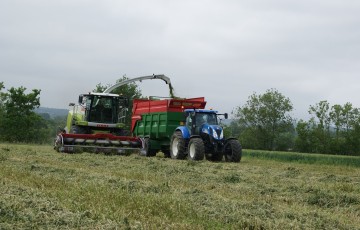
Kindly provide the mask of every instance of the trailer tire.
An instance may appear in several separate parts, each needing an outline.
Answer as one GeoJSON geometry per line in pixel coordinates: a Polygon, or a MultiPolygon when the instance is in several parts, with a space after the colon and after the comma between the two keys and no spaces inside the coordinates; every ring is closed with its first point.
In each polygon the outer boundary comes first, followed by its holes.
{"type": "Polygon", "coordinates": [[[231,139],[227,141],[224,147],[224,149],[225,161],[230,162],[239,162],[241,161],[242,153],[242,148],[238,140],[232,139],[231,139]]]}
{"type": "Polygon", "coordinates": [[[172,159],[184,159],[186,155],[186,142],[182,135],[182,132],[180,131],[175,131],[175,132],[172,136],[170,144],[170,155],[172,159]]]}
{"type": "Polygon", "coordinates": [[[188,147],[188,159],[194,161],[203,160],[205,155],[205,151],[204,144],[201,138],[194,138],[190,139],[188,147]]]}
{"type": "Polygon", "coordinates": [[[151,149],[151,143],[149,138],[145,138],[144,143],[145,141],[144,146],[145,144],[144,148],[145,152],[144,151],[144,156],[149,157],[151,157],[156,156],[157,150],[153,149],[151,149]]]}
{"type": "Polygon", "coordinates": [[[217,152],[212,154],[210,159],[211,161],[218,162],[222,161],[223,157],[223,153],[221,152],[217,152]]]}
{"type": "Polygon", "coordinates": [[[168,149],[164,149],[160,150],[163,152],[165,158],[170,158],[171,157],[170,152],[170,150],[168,149]]]}

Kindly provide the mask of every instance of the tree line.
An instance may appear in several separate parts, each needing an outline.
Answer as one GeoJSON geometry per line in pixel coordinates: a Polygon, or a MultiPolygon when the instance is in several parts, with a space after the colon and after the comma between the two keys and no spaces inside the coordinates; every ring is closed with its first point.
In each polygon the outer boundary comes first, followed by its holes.
{"type": "Polygon", "coordinates": [[[40,96],[41,90],[35,88],[28,93],[26,88],[21,86],[17,88],[12,87],[6,92],[4,92],[5,87],[3,82],[0,82],[0,141],[8,142],[29,143],[37,143],[42,144],[47,143],[51,143],[55,136],[57,127],[60,126],[65,126],[65,118],[60,117],[58,118],[51,118],[46,114],[38,114],[33,111],[40,106],[40,96]]]}
{"type": "Polygon", "coordinates": [[[263,94],[252,94],[244,105],[234,109],[233,114],[235,119],[228,128],[228,133],[237,136],[240,140],[244,148],[267,150],[289,151],[350,155],[360,155],[360,109],[355,107],[349,102],[343,105],[336,104],[332,105],[325,100],[309,106],[309,114],[311,118],[307,121],[301,119],[297,121],[289,115],[293,110],[293,106],[290,100],[275,89],[269,89],[263,94]]]}
{"type": "MultiPolygon", "coordinates": [[[[331,105],[326,101],[321,101],[314,105],[309,106],[310,119],[306,121],[302,119],[297,121],[290,115],[294,108],[290,99],[274,89],[268,89],[264,94],[253,93],[243,105],[236,107],[232,113],[234,119],[225,130],[227,136],[236,136],[242,144],[243,148],[265,150],[288,151],[350,155],[360,155],[360,109],[355,107],[349,102],[343,105],[331,105]]],[[[11,88],[5,92],[4,82],[0,82],[0,141],[30,143],[51,143],[56,134],[57,128],[65,126],[66,117],[51,118],[45,114],[35,114],[34,109],[40,107],[40,96],[41,90],[35,89],[26,94],[26,87],[11,88]]],[[[134,83],[124,86],[116,92],[130,98],[142,98],[141,91],[135,83],[134,83]]],[[[93,91],[101,92],[109,86],[99,83],[93,91]]],[[[119,81],[128,80],[124,75],[119,81]]],[[[126,119],[130,122],[130,111],[126,119]]]]}

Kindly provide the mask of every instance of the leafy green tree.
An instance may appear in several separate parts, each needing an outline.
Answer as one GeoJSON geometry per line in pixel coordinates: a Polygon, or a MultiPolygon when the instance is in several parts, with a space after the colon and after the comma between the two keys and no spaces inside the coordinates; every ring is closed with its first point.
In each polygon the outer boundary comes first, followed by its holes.
{"type": "Polygon", "coordinates": [[[339,154],[354,154],[359,151],[358,144],[360,142],[359,135],[357,132],[357,126],[359,125],[360,117],[359,109],[353,107],[349,102],[342,106],[340,105],[333,105],[330,113],[330,117],[334,126],[335,130],[335,136],[332,141],[332,145],[333,147],[332,152],[339,154]]]}
{"type": "MultiPolygon", "coordinates": [[[[138,86],[135,82],[134,82],[127,84],[119,87],[119,88],[113,90],[111,93],[122,95],[128,99],[129,101],[128,111],[125,119],[127,127],[130,127],[131,122],[131,118],[132,104],[133,99],[137,99],[142,97],[141,91],[138,86]]],[[[100,83],[99,83],[93,91],[94,92],[103,92],[112,85],[110,84],[104,85],[100,83]]],[[[129,78],[125,76],[123,76],[123,77],[117,80],[116,83],[122,82],[128,80],[129,78]]]]}
{"type": "Polygon", "coordinates": [[[245,105],[236,108],[234,113],[235,117],[238,121],[242,131],[240,138],[244,147],[247,147],[261,149],[275,150],[279,149],[281,144],[281,149],[292,147],[290,142],[285,148],[284,143],[284,139],[288,139],[285,134],[290,135],[293,129],[293,119],[289,114],[293,109],[291,101],[280,93],[275,89],[268,89],[265,94],[259,95],[255,93],[251,95],[245,105]],[[283,138],[279,138],[281,134],[283,138]]]}
{"type": "Polygon", "coordinates": [[[312,133],[312,137],[314,142],[313,151],[313,152],[322,153],[330,153],[331,137],[330,126],[331,122],[330,113],[330,104],[326,101],[320,101],[320,102],[314,105],[315,106],[311,105],[309,109],[309,114],[313,116],[312,117],[309,122],[310,122],[310,126],[313,128],[312,133]]]}
{"type": "Polygon", "coordinates": [[[310,153],[313,151],[312,134],[312,128],[309,122],[303,121],[305,120],[300,119],[297,123],[296,127],[297,135],[295,141],[295,150],[301,152],[305,152],[310,153]]]}
{"type": "MultiPolygon", "coordinates": [[[[6,93],[1,91],[0,98],[1,96],[2,117],[0,125],[1,134],[1,139],[11,142],[32,142],[36,141],[41,134],[38,130],[38,125],[42,122],[42,118],[33,111],[36,108],[40,106],[40,97],[39,99],[40,90],[33,89],[31,93],[25,94],[26,88],[22,87],[16,88],[12,87],[6,93]]],[[[3,83],[0,84],[0,89],[4,89],[3,83]]]]}
{"type": "Polygon", "coordinates": [[[353,107],[351,103],[347,103],[343,106],[337,104],[332,106],[326,101],[320,101],[320,102],[310,107],[309,112],[312,116],[308,122],[301,120],[297,123],[297,127],[296,150],[302,152],[326,153],[335,154],[345,154],[360,155],[360,114],[359,109],[353,107]]]}

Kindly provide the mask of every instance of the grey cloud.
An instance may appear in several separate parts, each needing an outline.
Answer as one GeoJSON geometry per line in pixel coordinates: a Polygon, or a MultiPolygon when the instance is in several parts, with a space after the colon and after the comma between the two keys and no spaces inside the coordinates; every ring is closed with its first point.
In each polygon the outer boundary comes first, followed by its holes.
{"type": "MultiPolygon", "coordinates": [[[[357,92],[360,52],[360,31],[358,31],[360,3],[350,0],[344,2],[335,0],[299,1],[272,0],[240,1],[231,0],[223,1],[117,1],[113,0],[99,1],[69,0],[59,1],[37,0],[4,0],[0,4],[0,81],[4,81],[7,87],[24,85],[28,88],[42,88],[41,105],[51,107],[66,107],[69,102],[75,100],[78,94],[93,89],[97,83],[113,83],[124,74],[133,77],[155,73],[164,73],[170,77],[179,96],[190,97],[205,96],[212,107],[229,112],[235,107],[244,103],[252,92],[262,93],[268,88],[276,88],[292,100],[296,109],[295,116],[303,116],[309,105],[325,99],[335,103],[351,102],[360,108],[360,100],[354,96],[357,92]]],[[[156,82],[139,84],[145,94],[166,94],[166,88],[156,82]]]]}

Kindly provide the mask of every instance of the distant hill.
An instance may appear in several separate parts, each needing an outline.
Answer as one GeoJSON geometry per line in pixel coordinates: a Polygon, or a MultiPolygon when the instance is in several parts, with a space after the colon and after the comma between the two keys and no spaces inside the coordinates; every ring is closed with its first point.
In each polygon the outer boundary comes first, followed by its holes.
{"type": "Polygon", "coordinates": [[[68,112],[68,110],[66,109],[49,108],[48,108],[46,107],[40,107],[34,110],[38,114],[49,114],[51,118],[60,117],[62,117],[67,116],[68,112]]]}

